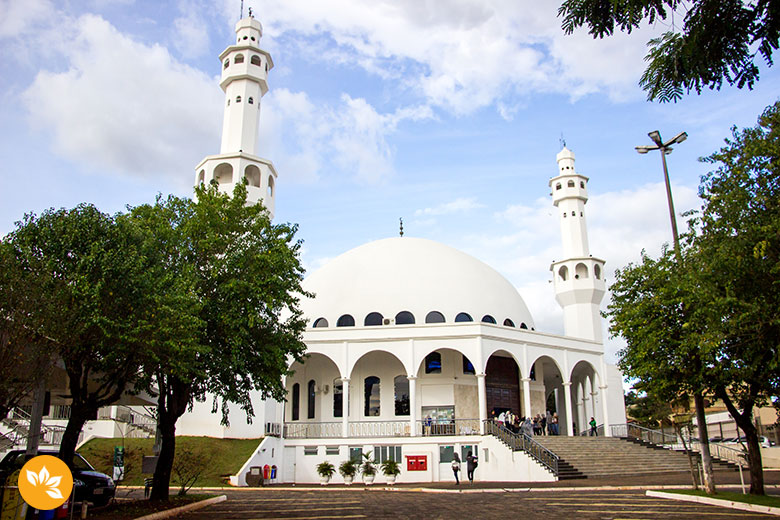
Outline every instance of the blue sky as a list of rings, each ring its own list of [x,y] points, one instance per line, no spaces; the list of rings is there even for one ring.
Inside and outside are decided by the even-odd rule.
[[[553,298],[549,262],[561,257],[559,229],[546,182],[555,173],[561,135],[577,156],[577,171],[591,178],[587,213],[592,253],[607,260],[607,273],[636,259],[643,248],[654,255],[671,239],[658,155],[638,156],[633,146],[650,143],[646,132],[657,129],[667,138],[685,129],[690,136],[669,158],[678,213],[695,207],[698,179],[708,169],[696,160],[720,147],[731,126],[753,126],[761,110],[778,99],[780,72],[765,68],[754,91],[730,89],[688,96],[677,104],[648,103],[637,83],[643,69],[646,41],[669,27],[662,23],[604,40],[592,40],[583,30],[569,37],[561,32],[556,2],[457,0],[360,2],[356,0],[267,2],[246,0],[264,26],[263,48],[274,56],[269,93],[262,99],[260,153],[278,168],[276,220],[299,223],[306,267],[312,269],[366,241],[398,235],[398,217],[404,217],[406,234],[440,241],[479,257],[512,281],[526,301],[540,331],[562,332],[562,316]],[[153,200],[157,193],[190,196],[195,166],[203,156],[219,152],[222,102],[217,55],[232,41],[239,0],[144,1],[122,0],[63,1],[37,0],[0,0],[0,155],[3,164],[0,197],[0,235],[10,232],[23,213],[90,202],[110,213]],[[613,339],[607,347],[611,360],[621,341]]]

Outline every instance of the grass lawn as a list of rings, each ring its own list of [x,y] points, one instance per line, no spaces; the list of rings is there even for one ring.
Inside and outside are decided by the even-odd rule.
[[[703,490],[664,490],[662,491],[673,493],[688,495],[707,497],[711,498],[751,504],[773,507],[780,507],[780,497],[767,495],[761,496],[724,491],[715,493],[714,495],[707,495]]]
[[[211,498],[218,495],[194,494],[181,497],[172,495],[169,501],[165,502],[161,502],[157,501],[153,502],[146,500],[116,502],[103,508],[89,512],[88,517],[91,520],[130,520],[150,514],[186,505],[190,503],[199,501]],[[76,513],[80,511],[77,506]]]
[[[206,437],[182,436],[176,438],[176,458],[174,464],[174,470],[181,461],[188,461],[188,464],[202,464],[205,468],[194,486],[222,486],[228,484],[227,477],[236,474],[258,446],[262,439],[222,439]],[[92,439],[78,450],[96,469],[109,475],[113,473],[113,458],[114,446],[125,446],[125,479],[118,485],[144,485],[144,478],[152,476],[141,473],[143,456],[153,455],[154,439],[139,439],[104,438],[100,439]],[[177,486],[176,471],[172,473],[171,486]]]

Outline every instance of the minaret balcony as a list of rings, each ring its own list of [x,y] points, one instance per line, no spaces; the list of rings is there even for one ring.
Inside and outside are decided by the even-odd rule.
[[[589,302],[596,303],[600,302],[606,290],[606,283],[604,279],[604,260],[592,257],[584,257],[580,258],[574,258],[552,263],[550,269],[552,271],[556,297],[561,303],[580,303]]]

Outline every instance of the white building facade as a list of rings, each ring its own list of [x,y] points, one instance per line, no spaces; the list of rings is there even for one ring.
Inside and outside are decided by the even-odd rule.
[[[561,436],[583,431],[592,416],[602,425],[625,423],[621,373],[605,361],[599,307],[605,291],[602,260],[589,255],[585,214],[588,178],[575,173],[573,153],[565,148],[558,155],[558,175],[549,181],[554,205],[559,209],[565,259],[551,264],[556,296],[564,311],[565,336],[535,331],[534,321],[516,288],[495,270],[471,256],[434,241],[405,237],[382,239],[350,250],[306,278],[304,288],[317,296],[300,304],[310,324],[302,337],[308,348],[305,361],[293,363],[285,382],[287,402],[257,401],[255,423],[248,425],[239,411],[231,419],[231,427],[219,426],[219,414],[211,414],[211,402],[199,403],[178,422],[177,434],[266,438],[233,482],[242,486],[250,466],[276,465],[278,482],[318,482],[315,466],[326,459],[334,464],[370,452],[378,463],[390,458],[401,461],[403,483],[455,480],[449,464],[455,452],[463,458],[469,451],[480,457],[476,479],[500,481],[556,480],[555,473],[528,450],[513,451],[495,435],[492,415],[508,410],[521,417],[557,412]],[[237,42],[220,55],[225,106],[221,154],[207,157],[196,168],[196,183],[216,179],[227,193],[246,177],[252,202],[263,202],[273,215],[277,174],[271,162],[256,155],[260,100],[268,89],[267,76],[273,64],[270,55],[258,47],[263,28],[251,15],[236,24]]]

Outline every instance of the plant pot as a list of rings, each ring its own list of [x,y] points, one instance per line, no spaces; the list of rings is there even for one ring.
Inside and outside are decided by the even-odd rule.
[[[388,485],[394,485],[396,481],[397,476],[395,475],[387,475],[386,477]]]
[[[330,479],[330,476],[320,476],[320,482],[323,486],[328,484]]]
[[[365,485],[369,485],[372,484],[375,478],[375,475],[368,475],[364,474],[362,478]]]
[[[344,483],[347,485],[351,485],[353,481],[354,477],[352,476],[344,476]]]

